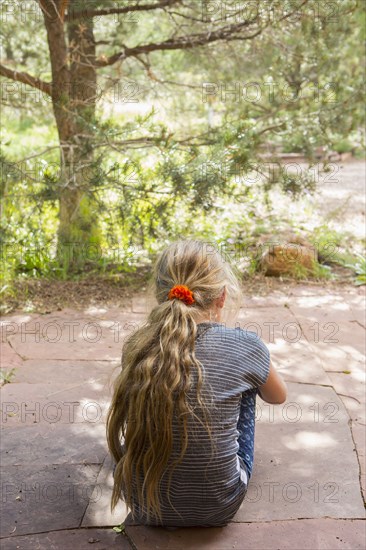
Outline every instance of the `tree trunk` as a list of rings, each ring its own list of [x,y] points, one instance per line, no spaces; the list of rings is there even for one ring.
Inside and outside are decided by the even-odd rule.
[[[45,18],[51,61],[53,86],[52,97],[53,106],[60,142],[60,176],[58,196],[59,200],[58,258],[62,266],[68,271],[80,270],[91,257],[95,257],[95,247],[100,245],[100,237],[95,206],[90,191],[90,182],[93,172],[92,127],[95,117],[96,86],[95,49],[92,19],[67,23],[68,45],[66,39],[63,20],[60,14],[60,3],[46,2]]]

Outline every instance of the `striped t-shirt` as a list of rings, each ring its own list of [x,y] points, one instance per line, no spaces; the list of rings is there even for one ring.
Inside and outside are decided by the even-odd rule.
[[[247,475],[243,460],[236,455],[239,448],[237,425],[242,394],[248,390],[259,387],[266,382],[269,372],[270,359],[267,347],[255,333],[236,328],[227,328],[224,324],[208,322],[198,324],[195,353],[203,368],[205,380],[202,395],[206,400],[211,396],[210,408],[212,437],[215,444],[213,449],[207,431],[198,423],[190,420],[188,427],[189,433],[189,441],[187,450],[182,461],[173,472],[168,499],[167,488],[168,475],[163,476],[160,483],[163,526],[224,526],[231,520],[241,505],[247,490]],[[148,525],[158,525],[153,521],[147,521],[145,514],[134,504],[137,523]],[[196,377],[187,398],[191,404],[195,402]],[[174,438],[179,442],[179,434],[177,422],[173,421]],[[179,456],[179,444],[178,451],[171,456],[172,460]]]

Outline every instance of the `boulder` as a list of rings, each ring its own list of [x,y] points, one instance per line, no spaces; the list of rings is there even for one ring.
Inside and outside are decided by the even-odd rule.
[[[316,248],[309,243],[304,238],[298,236],[294,236],[285,240],[275,239],[267,243],[266,250],[262,256],[260,263],[261,270],[265,275],[272,276],[290,275],[296,277],[302,277],[315,274],[318,263],[318,256]]]

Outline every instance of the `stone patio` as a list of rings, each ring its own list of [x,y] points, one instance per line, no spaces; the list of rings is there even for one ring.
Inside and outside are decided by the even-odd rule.
[[[116,534],[111,528],[124,522],[126,511],[122,502],[112,516],[109,506],[112,485],[111,464],[105,440],[105,420],[113,379],[118,371],[123,338],[145,317],[144,297],[136,296],[129,311],[91,307],[83,311],[65,310],[43,315],[19,313],[2,318],[2,370],[16,369],[12,381],[1,388],[1,491],[1,547],[5,549],[93,549],[242,550],[360,549],[365,547],[365,368],[365,291],[351,286],[324,288],[313,285],[298,285],[273,293],[270,298],[247,298],[242,305],[238,321],[243,328],[257,331],[268,345],[275,365],[288,383],[289,395],[285,405],[273,406],[258,400],[257,412],[255,468],[247,496],[232,523],[224,528],[200,528],[168,530],[127,524],[123,534]]]

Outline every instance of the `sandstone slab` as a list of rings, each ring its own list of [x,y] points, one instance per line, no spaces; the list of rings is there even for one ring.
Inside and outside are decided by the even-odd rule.
[[[365,521],[323,519],[311,520],[293,521],[275,521],[268,523],[251,523],[231,524],[223,528],[189,528],[170,531],[163,529],[138,526],[130,526],[125,530],[138,550],[272,550],[363,550],[365,537]]]
[[[102,464],[107,452],[105,433],[105,426],[101,424],[73,424],[65,425],[61,424],[22,426],[1,430],[0,455],[2,468],[17,466],[22,468],[32,464],[34,468],[50,465],[73,464]]]
[[[317,354],[305,335],[299,322],[287,307],[281,308],[261,308],[257,310],[241,310],[238,319],[238,324],[242,329],[254,332],[260,336],[267,345],[271,353],[273,363],[283,377],[288,381],[327,385],[332,385],[323,367],[321,357]]]
[[[61,384],[39,384],[13,383],[3,386],[1,394],[1,413],[0,424],[2,428],[6,428],[41,425],[57,426],[61,424],[70,425],[81,423],[93,429],[93,425],[106,421],[112,389],[110,381],[104,379],[75,384],[71,386],[65,386]]]
[[[117,548],[121,550],[131,550],[132,548],[126,536],[116,533],[110,529],[76,529],[74,530],[63,530],[24,536],[14,536],[10,538],[2,539],[2,543],[7,550],[30,550],[34,549],[41,550],[103,550]]]
[[[10,345],[8,342],[1,342],[0,347],[1,368],[8,370],[17,368],[21,366],[23,362],[21,358]]]
[[[245,499],[233,521],[237,522],[285,520],[299,518],[320,518],[325,516],[335,518],[364,518],[364,508],[360,492],[359,467],[348,422],[348,415],[341,401],[332,388],[301,384],[290,383],[287,403],[276,408],[260,402],[261,414],[257,421],[256,430],[256,453],[253,473]]]
[[[112,374],[120,368],[120,360],[112,361],[76,360],[55,360],[31,359],[23,362],[22,367],[16,370],[13,382],[20,383],[37,384],[35,383],[70,386],[74,386],[79,383],[86,383],[101,379],[107,382]]]
[[[83,360],[87,358],[105,361],[120,361],[122,347],[124,339],[142,323],[143,318],[141,314],[120,313],[113,316],[92,316],[72,315],[66,317],[61,311],[59,314],[46,315],[18,324],[17,329],[9,338],[12,346],[23,359],[34,359]]]
[[[96,486],[90,500],[90,502],[83,519],[82,527],[101,526],[114,526],[122,524],[127,516],[127,510],[125,504],[120,500],[112,514],[110,507],[111,498],[113,486],[113,461],[109,454],[108,454],[98,475]]]
[[[3,481],[1,488],[1,522],[0,529],[2,537],[33,533],[46,532],[51,530],[77,528],[80,524],[96,482],[99,466],[95,465],[69,464],[39,465],[30,463],[26,465],[7,467],[6,472],[2,472]]]

